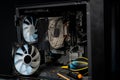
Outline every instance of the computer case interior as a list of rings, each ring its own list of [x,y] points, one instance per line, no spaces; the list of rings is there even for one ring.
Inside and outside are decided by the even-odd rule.
[[[90,38],[88,29],[90,29],[89,10],[89,2],[87,1],[75,1],[77,2],[56,3],[45,4],[26,6],[20,7],[16,7],[15,20],[15,24],[17,35],[17,42],[14,42],[12,53],[14,74],[18,76],[27,77],[27,78],[31,77],[39,80],[41,78],[45,78],[49,80],[54,80],[52,79],[58,80],[62,80],[66,77],[67,79],[74,80],[79,79],[78,75],[81,75],[80,79],[85,80],[87,80],[92,77],[90,76],[91,74],[89,64],[90,61],[87,61],[90,59],[88,55],[92,54],[88,51],[89,43],[89,38]]]

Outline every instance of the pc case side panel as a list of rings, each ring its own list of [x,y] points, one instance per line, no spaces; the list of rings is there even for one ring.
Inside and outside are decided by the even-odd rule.
[[[92,80],[103,80],[105,77],[105,71],[104,73],[105,69],[105,60],[104,45],[104,13],[103,4],[103,0],[91,0],[90,3],[90,16],[91,26],[90,24],[91,28],[91,50],[92,54],[91,52],[92,58]]]
[[[3,1],[0,3],[0,11],[1,9],[0,18],[0,27],[1,25],[0,34],[1,38],[0,39],[0,46],[1,44],[0,51],[0,77],[7,77],[7,75],[12,75],[12,60],[11,53],[12,43],[16,41],[17,37],[16,39],[16,30],[14,24],[14,2],[9,1],[11,0],[6,1],[7,0]],[[6,5],[7,3],[7,7]]]
[[[86,14],[87,16],[87,35],[88,47],[87,45],[88,49],[87,52],[88,52],[87,56],[88,54],[88,64],[89,62],[88,67],[88,71],[89,75],[88,73],[89,79],[90,80],[92,80],[92,54],[91,50],[92,52],[91,48],[92,50],[91,45],[91,27],[90,18],[91,20],[90,15],[90,3],[87,3],[86,7],[87,5],[86,9],[87,7],[86,11],[87,10]]]

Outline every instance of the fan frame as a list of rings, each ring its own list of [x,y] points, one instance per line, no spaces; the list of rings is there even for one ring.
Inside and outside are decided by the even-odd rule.
[[[41,58],[42,58],[40,53],[39,48],[38,50],[36,45],[32,45],[28,44],[27,45],[33,46],[39,51],[40,59],[39,65],[37,69],[32,73],[28,75],[21,74],[16,68],[14,62],[15,53],[21,46],[25,45],[25,43],[21,44],[17,44],[19,43],[15,44],[14,44],[12,48],[12,56],[13,64],[13,68],[14,72],[13,73],[17,76],[23,76],[27,77],[38,76],[40,72],[40,70]]]
[[[33,44],[38,42],[38,33],[37,31],[37,35],[36,33],[37,37],[36,41],[31,41],[29,42],[25,40],[27,39],[25,39],[23,31],[24,31],[23,28],[23,23],[26,17],[32,17],[32,18],[34,21],[34,17],[32,16],[22,16],[21,23],[21,33],[22,37],[21,37],[23,41],[29,44]],[[35,27],[36,31],[37,30],[36,26],[37,20],[35,17],[35,22],[33,21],[34,24],[33,27]]]

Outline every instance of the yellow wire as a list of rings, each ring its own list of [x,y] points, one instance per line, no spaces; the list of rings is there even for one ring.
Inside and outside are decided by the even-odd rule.
[[[87,69],[89,67],[83,67],[85,68],[75,69],[69,69],[72,71],[79,71]]]
[[[84,57],[78,57],[80,58],[84,58],[82,59],[88,60],[88,58]]]
[[[88,62],[77,61],[75,62],[86,64],[88,64]],[[70,63],[72,63],[71,61]]]

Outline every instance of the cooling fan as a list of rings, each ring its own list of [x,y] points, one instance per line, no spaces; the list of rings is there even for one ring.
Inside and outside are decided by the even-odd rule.
[[[36,31],[36,26],[37,20],[34,18],[30,16],[25,16],[27,17],[24,17],[22,24],[23,37],[25,41],[29,43],[33,43],[37,41],[38,37],[37,30]]]
[[[20,75],[29,76],[35,73],[37,73],[35,72],[39,69],[41,57],[39,52],[37,48],[35,46],[26,44],[18,48],[15,52],[13,58],[14,56],[14,65],[16,70]]]
[[[62,19],[59,17],[50,17],[49,20],[48,33],[48,37],[51,47],[53,47],[55,49],[61,48],[63,46],[64,38],[64,34],[63,25],[64,27]]]

